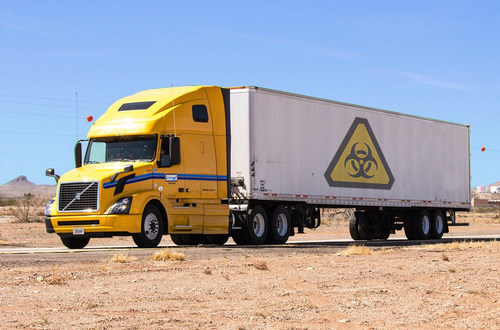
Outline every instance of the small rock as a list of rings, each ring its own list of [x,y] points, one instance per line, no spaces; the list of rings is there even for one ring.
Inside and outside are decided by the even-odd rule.
[[[43,281],[43,277],[42,276],[38,276],[37,278],[36,276],[36,280],[39,282]]]
[[[337,322],[341,323],[348,323],[351,321],[348,319],[342,319]]]

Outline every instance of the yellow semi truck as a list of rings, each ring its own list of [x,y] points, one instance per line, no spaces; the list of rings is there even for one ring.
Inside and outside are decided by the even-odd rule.
[[[58,234],[68,248],[84,248],[92,237],[131,236],[138,247],[156,247],[167,233],[177,245],[224,244],[230,236],[238,244],[285,243],[291,235],[320,225],[320,207],[349,207],[357,209],[349,225],[353,239],[387,239],[391,233],[404,228],[408,239],[440,238],[454,222],[454,211],[470,209],[469,131],[467,126],[255,87],[224,88],[212,86],[191,86],[148,90],[117,100],[89,129],[85,154],[80,140],[75,147],[76,168],[59,177],[52,168],[45,173],[58,181],[57,196],[46,204],[46,232]]]

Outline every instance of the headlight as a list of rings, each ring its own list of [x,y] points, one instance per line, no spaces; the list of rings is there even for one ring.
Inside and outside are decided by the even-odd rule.
[[[130,211],[131,206],[132,202],[132,197],[126,197],[120,199],[116,202],[109,208],[107,213],[110,214],[128,214]]]
[[[55,201],[55,199],[52,199],[48,201],[45,206],[45,210],[44,215],[46,216],[50,216],[51,214],[52,206]]]

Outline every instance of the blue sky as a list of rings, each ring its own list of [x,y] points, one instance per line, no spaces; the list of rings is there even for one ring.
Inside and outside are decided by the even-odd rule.
[[[500,1],[492,1],[160,1],[35,1],[1,0],[0,6],[0,185],[22,174],[36,184],[53,184],[53,179],[44,176],[45,169],[53,166],[60,175],[74,166],[73,148],[77,138],[85,138],[90,125],[85,119],[90,114],[96,119],[117,99],[144,89],[197,84],[228,86],[253,85],[471,125],[471,170],[473,186],[490,184],[500,180],[500,141],[498,128],[500,113]]]

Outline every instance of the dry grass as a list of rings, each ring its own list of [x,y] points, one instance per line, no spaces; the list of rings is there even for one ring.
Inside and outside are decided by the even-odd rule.
[[[256,260],[258,261],[254,261],[253,264],[254,267],[259,270],[268,270],[268,267],[266,262],[261,260]]]
[[[185,260],[185,256],[184,254],[171,251],[168,249],[164,249],[166,250],[156,252],[152,257],[153,262],[154,261],[183,261]]]
[[[355,255],[371,255],[374,253],[373,250],[365,246],[354,245],[350,245],[348,248],[340,252],[340,255],[346,256]]]
[[[44,282],[50,285],[62,285],[67,284],[67,276],[60,272],[55,268],[53,268],[50,275],[44,278],[43,279]]]
[[[113,256],[109,261],[117,263],[128,263],[137,261],[137,258],[133,256],[130,256],[126,254],[117,254]]]
[[[425,244],[420,247],[416,247],[419,249],[434,250],[460,250],[473,249],[492,248],[496,249],[500,248],[500,242],[496,240],[491,241],[464,241],[462,242],[454,241],[450,243],[436,244]]]

